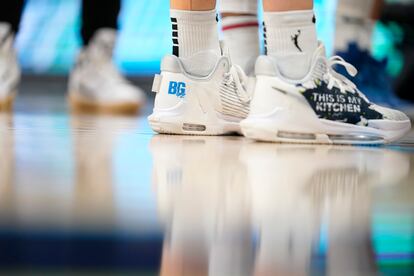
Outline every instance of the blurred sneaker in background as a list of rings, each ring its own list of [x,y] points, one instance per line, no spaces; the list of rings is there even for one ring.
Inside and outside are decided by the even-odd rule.
[[[130,114],[136,113],[145,101],[145,95],[143,91],[133,85],[123,77],[114,64],[112,59],[117,35],[115,29],[105,28],[98,30],[88,45],[83,48],[80,53],[75,67],[70,75],[69,84],[69,99],[72,111],[87,112],[117,113]]]
[[[368,50],[363,50],[355,43],[350,43],[347,50],[342,52],[337,50],[337,55],[342,57],[349,62],[354,65],[359,72],[356,77],[352,77],[346,74],[346,71],[339,67],[337,69],[341,74],[346,75],[363,91],[368,98],[379,104],[390,107],[400,107],[408,104],[405,101],[397,97],[393,88],[393,80],[387,71],[387,59],[380,61],[374,58]]]
[[[387,60],[378,60],[374,58],[371,52],[372,48],[372,38],[376,23],[381,13],[383,0],[369,0],[365,1],[353,0],[338,0],[336,27],[335,48],[336,54],[342,57],[355,66],[359,73],[355,78],[350,77],[343,68],[336,68],[338,72],[349,77],[366,95],[370,99],[379,104],[390,107],[400,107],[406,103],[397,97],[393,89],[393,81],[387,70]]]
[[[15,96],[16,96],[21,75],[20,66],[19,66],[15,50],[13,46],[14,42],[14,35],[12,31],[10,23],[4,23],[0,22],[0,111],[5,110],[11,110]]]

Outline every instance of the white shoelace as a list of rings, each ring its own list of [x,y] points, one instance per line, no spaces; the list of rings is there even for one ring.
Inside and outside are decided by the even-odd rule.
[[[237,65],[233,65],[228,73],[226,73],[225,72],[226,84],[230,85],[234,80],[234,82],[236,86],[236,92],[240,100],[245,103],[249,103],[250,102],[252,98],[252,94],[249,90],[248,84],[249,78],[244,72],[242,68],[241,67]]]
[[[338,87],[343,94],[347,91],[354,93],[357,91],[357,87],[354,83],[344,76],[334,70],[336,65],[340,65],[344,67],[350,76],[354,77],[358,74],[358,70],[351,64],[345,61],[342,57],[338,56],[334,56],[330,58],[324,58],[327,65],[327,71],[324,76],[324,79],[328,84],[327,88],[331,90],[334,87]]]

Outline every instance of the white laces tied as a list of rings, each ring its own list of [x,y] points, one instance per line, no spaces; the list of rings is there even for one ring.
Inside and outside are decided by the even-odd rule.
[[[228,73],[225,73],[226,80],[226,84],[229,85],[234,81],[236,86],[236,92],[240,100],[245,103],[249,103],[251,101],[252,97],[251,93],[249,91],[248,83],[249,77],[246,75],[241,67],[237,65],[233,65]]]
[[[341,92],[344,93],[348,91],[355,93],[357,91],[357,87],[354,83],[344,76],[334,70],[336,65],[340,65],[344,67],[350,76],[354,77],[358,74],[358,70],[351,64],[345,61],[342,57],[338,56],[334,56],[326,60],[326,63],[328,68],[327,72],[324,76],[324,80],[328,82],[328,89],[332,89],[334,86],[340,89]]]

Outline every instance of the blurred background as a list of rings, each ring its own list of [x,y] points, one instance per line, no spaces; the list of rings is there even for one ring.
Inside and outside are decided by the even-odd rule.
[[[24,13],[17,43],[21,64],[25,73],[32,74],[64,75],[68,73],[73,64],[80,45],[79,28],[80,30],[80,0],[28,0]],[[130,76],[149,76],[158,72],[161,58],[172,50],[170,45],[171,37],[169,15],[169,7],[167,0],[123,0],[119,22],[121,31],[115,55],[116,62],[124,73]],[[373,55],[379,60],[387,60],[387,70],[389,75],[393,77],[395,81],[394,85],[396,94],[403,98],[413,101],[414,97],[407,91],[413,71],[414,57],[412,53],[414,48],[414,30],[411,18],[414,13],[414,1],[408,0],[387,0],[382,19],[376,26],[373,38]],[[333,54],[333,48],[335,33],[335,14],[338,0],[315,0],[315,8],[317,15],[318,33],[321,40],[325,42],[329,54]]]
[[[78,32],[80,25],[79,8],[81,0],[28,0],[24,13],[21,30],[18,36],[17,43],[21,64],[26,72],[44,74],[66,74],[72,66],[80,44],[80,38]],[[149,75],[158,72],[161,57],[172,50],[170,45],[171,37],[169,17],[169,7],[167,0],[123,0],[122,10],[119,20],[121,31],[116,53],[116,61],[125,73],[129,75]],[[393,24],[378,24],[374,39],[375,47],[375,54],[381,57],[387,55],[391,57],[390,68],[394,75],[398,74],[402,66],[402,59],[401,54],[396,47],[401,42],[404,31],[398,23]],[[336,0],[315,0],[317,16],[320,39],[324,41],[331,53],[333,47]]]

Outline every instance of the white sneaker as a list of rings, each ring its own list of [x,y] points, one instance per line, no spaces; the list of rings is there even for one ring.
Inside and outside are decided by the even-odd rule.
[[[256,64],[256,73],[257,79],[254,97],[251,106],[251,112],[248,118],[241,123],[243,132],[245,136],[256,140],[278,142],[340,144],[382,144],[397,140],[410,130],[411,126],[409,118],[401,112],[376,105],[370,102],[357,88],[351,81],[334,71],[333,66],[338,65],[344,66],[352,76],[358,73],[353,66],[337,56],[327,60],[324,47],[322,43],[314,55],[309,73],[302,81],[290,80],[282,76],[277,67],[277,62],[274,58],[267,56],[260,56]]]
[[[145,101],[145,96],[144,92],[127,81],[120,73],[112,61],[112,56],[116,38],[116,31],[111,29],[100,29],[95,35],[90,44],[81,51],[78,57],[77,63],[70,76],[69,85],[69,99],[71,106],[74,111],[88,111],[118,113],[136,113]]]
[[[153,90],[156,94],[153,114],[148,118],[151,126],[155,132],[167,134],[214,135],[222,135],[230,133],[241,132],[239,122],[248,116],[251,96],[248,91],[253,91],[253,78],[248,78],[240,67],[231,63],[228,53],[224,53],[220,58],[213,53],[199,53],[190,59],[184,60],[175,56],[165,56],[161,66],[161,75],[155,75]],[[200,72],[202,68],[209,68],[213,68],[208,72]]]
[[[10,110],[17,92],[21,76],[21,71],[18,62],[16,53],[14,47],[14,35],[12,32],[11,27],[9,23],[0,23],[0,110]]]

